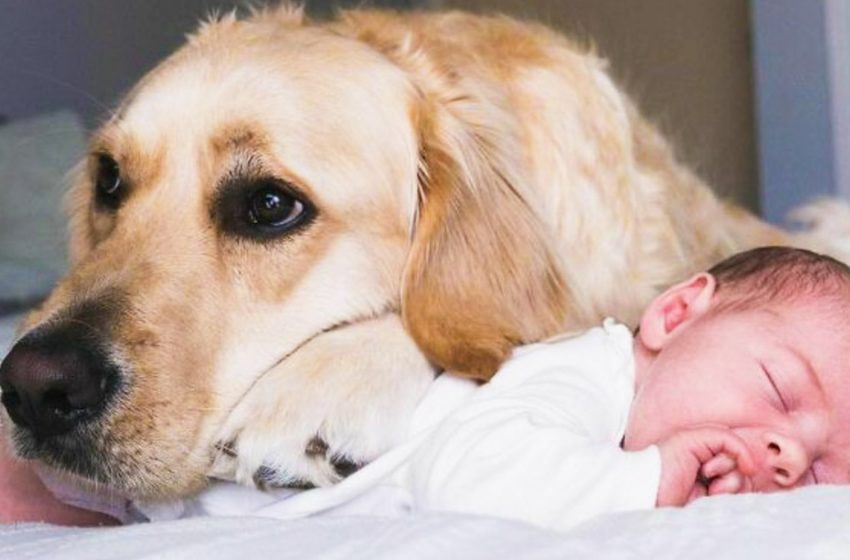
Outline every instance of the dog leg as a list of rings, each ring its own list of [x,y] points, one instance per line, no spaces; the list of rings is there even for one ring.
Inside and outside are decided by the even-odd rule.
[[[403,437],[414,409],[435,375],[434,370],[404,330],[398,315],[392,314],[340,327],[318,335],[258,380],[231,413],[217,437],[217,451],[209,475],[263,488],[323,486],[334,483],[384,452]]]

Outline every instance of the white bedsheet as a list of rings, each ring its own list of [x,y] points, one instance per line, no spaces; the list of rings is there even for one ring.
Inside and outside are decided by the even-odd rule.
[[[237,559],[418,560],[524,560],[578,558],[721,560],[757,558],[839,560],[850,560],[850,487],[811,487],[787,494],[730,496],[706,499],[684,509],[667,509],[603,516],[566,533],[547,532],[524,524],[491,518],[438,514],[406,518],[330,517],[284,521],[260,518],[206,518],[106,529],[71,529],[34,524],[0,527],[0,558],[5,560],[56,559],[60,560],[137,558],[154,559]]]

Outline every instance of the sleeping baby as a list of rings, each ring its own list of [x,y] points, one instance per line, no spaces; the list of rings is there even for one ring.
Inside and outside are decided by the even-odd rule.
[[[803,485],[850,482],[850,380],[845,367],[850,338],[840,333],[850,325],[850,268],[831,258],[798,249],[772,247],[752,250],[730,258],[661,294],[644,311],[636,334],[612,320],[580,334],[563,335],[541,343],[519,347],[488,384],[481,386],[445,373],[436,380],[414,414],[409,439],[335,486],[301,491],[282,489],[259,490],[218,481],[194,499],[167,504],[87,503],[120,519],[168,519],[206,515],[256,515],[289,518],[318,514],[364,514],[397,515],[425,511],[452,511],[514,518],[552,529],[565,529],[598,514],[659,506],[683,506],[704,495],[790,490]]]

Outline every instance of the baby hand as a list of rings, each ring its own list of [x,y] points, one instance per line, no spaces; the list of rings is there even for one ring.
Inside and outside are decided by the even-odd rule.
[[[657,497],[657,506],[682,506],[701,496],[745,492],[750,490],[750,482],[748,476],[755,472],[754,461],[744,441],[728,429],[716,428],[698,428],[677,433],[659,444],[662,466],[661,481]]]

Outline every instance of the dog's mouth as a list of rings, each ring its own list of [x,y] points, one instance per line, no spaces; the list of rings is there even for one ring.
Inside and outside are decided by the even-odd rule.
[[[37,441],[30,432],[16,427],[12,429],[11,438],[16,454],[23,458],[36,461],[62,476],[68,478],[73,484],[113,493],[131,500],[165,500],[194,495],[206,485],[206,479],[203,475],[203,465],[193,463],[188,457],[184,463],[174,460],[175,450],[164,450],[137,442],[125,443],[116,438],[99,434],[96,427],[92,425],[91,429],[81,430],[74,434],[55,437],[45,441]]]
[[[32,403],[23,403],[21,396],[4,387],[1,397],[5,406],[3,422],[7,428],[15,454],[24,459],[37,461],[61,473],[68,473],[91,482],[100,487],[119,488],[128,486],[138,466],[124,463],[120,450],[126,447],[110,435],[110,424],[115,412],[121,405],[124,389],[120,387],[116,388],[108,403],[101,403],[97,410],[86,411],[70,408],[64,403],[65,399],[54,396],[47,401],[55,400],[59,403],[54,410],[46,412],[21,411],[22,407],[33,407]],[[117,381],[109,381],[117,385]]]
[[[17,456],[37,461],[61,473],[66,473],[127,495],[174,494],[188,492],[187,488],[196,487],[202,461],[173,461],[175,457],[186,456],[187,443],[171,436],[162,424],[167,424],[173,404],[162,402],[158,411],[156,403],[148,409],[138,403],[139,396],[131,381],[134,376],[105,350],[109,346],[75,323],[49,323],[33,331],[18,341],[0,367],[0,399],[3,405],[3,422]]]
[[[36,461],[61,474],[71,475],[72,480],[84,481],[100,489],[110,490],[129,499],[169,499],[193,494],[201,489],[206,481],[204,474],[210,454],[192,449],[192,445],[159,429],[145,430],[131,426],[129,410],[125,403],[109,407],[101,417],[79,425],[64,433],[43,437],[25,426],[13,425],[7,428],[15,454],[21,458]],[[5,413],[3,421],[10,417]]]
[[[11,431],[11,437],[16,454],[22,458],[39,461],[59,471],[68,472],[101,485],[111,486],[115,485],[115,470],[104,459],[103,449],[109,447],[98,440],[98,429],[93,425],[84,429],[79,429],[71,433],[46,438],[40,438],[28,429],[15,426]]]

